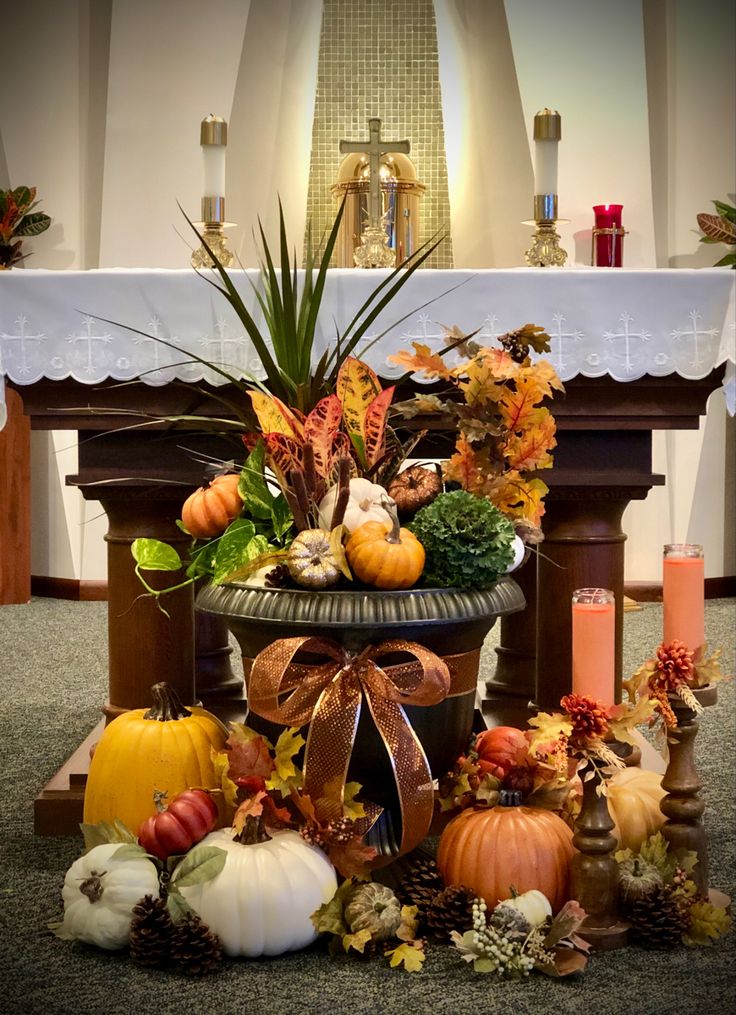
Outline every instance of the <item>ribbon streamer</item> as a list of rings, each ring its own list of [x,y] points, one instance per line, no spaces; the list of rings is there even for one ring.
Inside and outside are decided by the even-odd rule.
[[[304,769],[304,789],[314,801],[323,795],[324,787],[337,777],[344,789],[364,699],[367,704],[390,759],[399,795],[402,824],[401,855],[413,849],[428,834],[434,807],[433,779],[426,755],[404,711],[403,705],[428,706],[440,703],[451,693],[466,693],[476,685],[467,678],[479,653],[473,652],[451,657],[464,689],[455,688],[447,662],[419,644],[398,639],[367,646],[358,656],[348,653],[344,647],[329,638],[297,637],[276,640],[254,659],[248,682],[248,706],[261,717],[283,725],[299,727],[309,722]],[[414,656],[414,663],[381,667],[377,661],[384,655],[402,653]],[[328,662],[307,667],[293,661],[300,651],[328,658]]]

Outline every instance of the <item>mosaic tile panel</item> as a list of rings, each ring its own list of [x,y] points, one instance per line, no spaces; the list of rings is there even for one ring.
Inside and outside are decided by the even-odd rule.
[[[339,140],[360,140],[368,137],[368,118],[375,116],[382,120],[381,137],[388,139],[410,139],[410,155],[426,191],[420,202],[420,237],[424,241],[444,226],[447,237],[425,266],[445,269],[453,266],[449,200],[434,10],[432,0],[324,0],[308,194],[308,214],[317,234],[334,218],[336,203],[329,190],[335,181],[341,160]]]

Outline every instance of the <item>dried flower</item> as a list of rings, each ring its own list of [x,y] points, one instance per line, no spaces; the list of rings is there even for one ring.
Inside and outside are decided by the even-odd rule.
[[[649,681],[651,690],[663,690],[667,692],[677,692],[683,683],[690,684],[694,675],[694,652],[688,649],[686,645],[678,640],[674,640],[669,645],[661,644],[658,648],[656,654],[656,670],[651,676]]]
[[[603,738],[609,729],[610,712],[602,703],[589,696],[571,693],[562,698],[560,705],[569,717],[573,727],[571,737],[572,742]]]

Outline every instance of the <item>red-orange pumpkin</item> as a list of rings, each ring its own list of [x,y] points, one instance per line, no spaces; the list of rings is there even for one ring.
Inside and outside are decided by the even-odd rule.
[[[241,514],[243,503],[238,491],[239,475],[235,474],[218,475],[208,486],[200,488],[188,497],[182,508],[182,521],[188,532],[196,538],[211,538],[222,534],[230,523]]]
[[[533,760],[529,754],[529,743],[521,730],[512,727],[501,726],[482,731],[476,739],[475,748],[479,756],[478,764],[482,771],[502,780],[512,768],[529,766],[533,764]]]
[[[575,852],[572,842],[572,833],[564,821],[551,811],[538,808],[500,805],[492,808],[466,809],[450,822],[442,834],[437,855],[437,867],[446,885],[465,885],[485,900],[489,908],[512,896],[512,888],[520,894],[533,890],[541,891],[549,900],[556,913],[569,898],[569,863]]]

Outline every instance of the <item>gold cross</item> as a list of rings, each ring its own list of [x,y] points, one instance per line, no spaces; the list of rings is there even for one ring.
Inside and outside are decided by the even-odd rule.
[[[339,141],[339,149],[342,155],[352,152],[368,153],[369,160],[369,227],[377,227],[381,225],[382,215],[382,206],[380,186],[380,156],[389,152],[397,152],[408,154],[410,150],[410,144],[409,140],[397,141],[384,141],[380,139],[381,122],[380,118],[369,118],[369,142],[355,142],[343,140]]]

